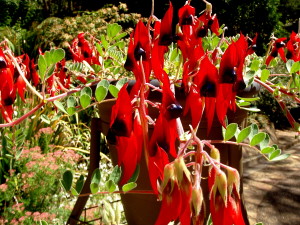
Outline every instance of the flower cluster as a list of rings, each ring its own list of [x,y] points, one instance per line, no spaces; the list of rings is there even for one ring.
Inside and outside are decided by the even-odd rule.
[[[203,115],[207,118],[207,133],[209,133],[215,116],[222,126],[226,127],[225,118],[229,111],[236,111],[236,95],[248,85],[244,78],[246,57],[254,53],[256,45],[257,35],[252,39],[241,34],[237,40],[221,38],[219,45],[211,51],[205,50],[203,46],[203,39],[209,33],[219,36],[222,31],[219,26],[217,16],[212,14],[212,7],[210,3],[206,4],[206,9],[198,18],[195,13],[195,9],[188,1],[178,12],[178,23],[173,31],[173,20],[174,10],[171,3],[163,18],[159,20],[152,15],[146,25],[142,21],[138,22],[130,38],[125,68],[133,73],[136,79],[134,86],[130,88],[126,84],[120,91],[112,112],[109,134],[109,141],[116,146],[118,157],[118,164],[123,170],[121,185],[129,181],[141,160],[142,149],[144,149],[151,185],[154,192],[162,202],[161,210],[156,222],[157,225],[167,224],[171,221],[179,221],[183,224],[190,224],[191,218],[194,224],[203,224],[205,218],[203,192],[200,183],[204,164],[210,164],[208,184],[210,204],[210,210],[214,224],[244,224],[239,191],[239,175],[237,170],[221,163],[219,157],[213,157],[219,154],[217,149],[207,142],[200,141],[195,134]],[[165,56],[172,42],[176,44],[182,55],[182,73],[181,80],[172,81],[164,67]],[[296,61],[299,57],[299,38],[293,34],[287,44],[282,44],[283,39],[279,39],[274,42],[271,54],[266,61],[267,65],[278,52],[283,58],[283,47],[288,46],[287,56]],[[192,137],[188,141],[180,139],[183,128],[179,118],[191,116],[191,129]],[[174,91],[174,85],[179,87],[186,97],[185,106],[180,104]],[[153,102],[149,95],[149,89],[163,93],[161,100]],[[151,118],[150,108],[158,108],[159,114],[156,118]],[[228,46],[223,53],[220,47],[221,41],[226,41]],[[158,87],[154,87],[149,81],[154,78],[159,81]],[[209,156],[204,149],[204,145],[209,148],[214,156]],[[195,161],[190,161],[187,155],[195,157]],[[150,133],[149,123],[153,129]],[[190,152],[189,148],[195,149]]]

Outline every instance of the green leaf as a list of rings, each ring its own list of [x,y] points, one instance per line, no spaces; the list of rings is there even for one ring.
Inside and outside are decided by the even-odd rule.
[[[53,102],[56,107],[61,111],[67,114],[68,114],[65,109],[61,102],[60,102],[57,100],[56,100]]]
[[[71,187],[71,189],[70,190],[72,195],[76,196],[80,195],[79,194],[75,188]]]
[[[39,75],[41,78],[41,80],[44,80],[45,73],[47,68],[47,64],[44,56],[43,55],[39,55],[38,62]]]
[[[237,102],[237,103],[239,107],[243,107],[251,105],[251,103],[249,102]]]
[[[68,109],[67,107],[67,112],[70,116],[76,113],[76,108],[74,107],[69,107]]]
[[[73,96],[69,96],[67,100],[67,105],[68,109],[70,107],[75,107],[76,103],[76,98]]]
[[[103,86],[99,86],[97,85],[95,93],[96,100],[99,102],[105,99],[106,95],[107,97],[108,90],[107,88]]]
[[[110,39],[116,36],[122,29],[123,28],[119,25],[115,23],[113,24],[108,24],[107,27],[107,34]]]
[[[294,63],[294,61],[292,60],[288,60],[286,63],[286,67],[289,73],[291,74],[291,70]]]
[[[110,84],[108,80],[102,79],[104,80],[102,80],[96,85],[99,86],[103,86],[107,88],[108,88]]]
[[[123,78],[121,79],[116,83],[116,87],[120,90],[123,86],[125,84],[129,81],[128,80],[127,78]]]
[[[137,166],[134,173],[130,179],[129,178],[128,182],[136,182],[138,178],[140,171],[140,167],[138,164]]]
[[[100,181],[101,177],[100,169],[98,168],[94,170],[92,175],[91,180],[90,189],[92,194],[94,194],[98,192],[99,188]]]
[[[52,64],[48,67],[47,68],[45,75],[45,79],[46,79],[52,75],[55,69],[55,64]]]
[[[90,185],[90,189],[92,194],[96,194],[98,192],[99,188],[99,184],[95,183],[91,183]]]
[[[108,180],[105,184],[107,190],[112,193],[113,192],[117,189],[117,187],[115,183],[111,180]]]
[[[270,75],[270,71],[266,69],[263,69],[261,73],[261,77],[260,77],[262,82],[264,82],[268,79]]]
[[[105,186],[108,191],[112,193],[113,192],[117,189],[117,185],[112,180],[108,180],[107,182],[106,180]]]
[[[278,156],[276,156],[276,157],[272,159],[272,161],[276,161],[283,160],[289,157],[291,155],[289,154],[282,154]]]
[[[251,126],[249,126],[245,128],[241,130],[242,131],[238,134],[237,139],[237,143],[239,143],[246,139],[250,134],[251,132]]]
[[[48,222],[44,221],[45,220],[40,220],[40,225],[48,225]]]
[[[260,61],[256,59],[254,59],[251,64],[250,67],[251,70],[256,71],[259,69]]]
[[[80,95],[84,95],[85,94],[91,97],[92,95],[92,89],[89,87],[85,87],[81,90]]]
[[[110,84],[108,90],[109,88],[109,92],[113,95],[112,96],[116,98],[118,97],[119,89],[115,86]]]
[[[276,150],[272,152],[269,156],[269,160],[272,160],[277,157],[281,154],[281,150],[280,149],[276,149]]]
[[[72,185],[73,179],[73,175],[71,171],[69,170],[68,170],[64,172],[63,177],[62,183],[66,191],[69,191]]]
[[[226,141],[230,140],[233,136],[235,136],[238,126],[238,124],[234,123],[229,124],[226,128],[225,134],[224,136],[224,140]]]
[[[266,133],[260,132],[262,133],[258,133],[253,136],[253,138],[251,138],[250,143],[251,146],[254,146],[258,144],[263,141],[266,137]]]
[[[261,222],[259,222],[254,225],[263,225],[263,223]]]
[[[260,149],[263,149],[269,146],[270,138],[268,134],[266,133],[265,139],[261,142],[260,143]]]
[[[115,184],[119,184],[118,183],[121,177],[122,173],[121,167],[117,166],[115,166],[111,174],[110,175],[109,180],[112,180]]]
[[[101,42],[102,44],[105,49],[107,49],[109,46],[109,44],[106,39],[104,35],[102,35],[100,36]]]
[[[63,49],[59,48],[60,49],[56,49],[52,52],[50,53],[52,53],[51,55],[52,57],[51,56],[52,60],[52,63],[56,63],[61,61],[65,56],[65,51]]]
[[[246,98],[244,97],[236,96],[238,99],[249,102],[256,101],[260,99],[259,97]]]
[[[94,170],[91,178],[91,183],[95,183],[99,184],[101,179],[101,173],[99,168],[98,168]]]
[[[119,40],[126,36],[128,34],[125,32],[122,33],[114,37],[113,40]],[[125,43],[124,41],[120,41],[115,44],[118,46],[122,49]]]
[[[75,188],[78,194],[79,193],[80,193],[83,187],[84,183],[84,177],[85,176],[81,175],[80,176],[76,183]]]
[[[300,71],[300,62],[298,61],[296,62],[294,62],[291,68],[290,73],[298,73],[296,72]]]
[[[137,184],[135,182],[132,182],[128,183],[122,186],[122,191],[127,192],[135,188],[136,186],[137,188]]]
[[[89,95],[85,94],[84,94],[80,96],[80,103],[83,108],[85,108],[90,105],[91,101],[91,97]]]
[[[273,147],[268,146],[268,147],[263,148],[261,151],[261,153],[266,154],[268,154],[274,151],[276,149]]]
[[[172,62],[176,60],[179,56],[179,52],[180,53],[178,48],[173,48],[170,54],[170,59],[168,59]]]
[[[50,52],[48,51],[47,50],[44,54],[44,56],[46,63],[47,67],[51,65],[52,64],[53,64],[52,56]]]
[[[251,127],[251,134],[250,132],[249,137],[250,141],[253,137],[253,136],[257,134],[259,129],[258,128],[257,124],[252,124]]]

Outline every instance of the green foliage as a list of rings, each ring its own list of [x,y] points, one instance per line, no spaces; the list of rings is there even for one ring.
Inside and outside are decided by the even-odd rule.
[[[228,141],[230,139],[235,136],[236,140],[237,143],[241,143],[243,141],[247,138],[249,139],[249,147],[255,147],[256,150],[258,145],[260,149],[260,153],[262,154],[271,161],[277,161],[285,159],[289,157],[289,154],[281,154],[281,150],[279,149],[277,145],[269,146],[270,138],[268,134],[264,132],[260,132],[258,127],[255,123],[241,130],[238,129],[237,124],[233,123],[230,123],[223,131],[223,135],[224,141]]]

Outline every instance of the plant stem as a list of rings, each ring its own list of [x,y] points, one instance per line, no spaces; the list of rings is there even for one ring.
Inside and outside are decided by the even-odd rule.
[[[17,69],[20,75],[30,90],[42,100],[44,100],[44,97],[32,86],[26,78],[23,72],[15,58],[12,54],[10,50],[7,51],[7,52],[9,56],[13,62],[13,63]]]

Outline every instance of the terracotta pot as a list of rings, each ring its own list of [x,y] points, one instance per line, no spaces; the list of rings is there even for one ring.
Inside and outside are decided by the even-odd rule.
[[[160,202],[158,202],[155,195],[145,194],[121,194],[122,201],[126,218],[129,225],[154,225],[160,209]],[[218,144],[215,146],[220,150],[221,158],[221,162],[237,169],[242,177],[242,150],[241,146]],[[215,117],[212,125],[211,132],[207,135],[206,117],[204,116],[201,121],[197,134],[198,137],[203,140],[222,140],[222,127]],[[101,122],[104,135],[107,135],[109,127],[111,111],[112,107],[115,103],[116,99],[110,99],[102,101],[98,106]],[[151,187],[146,164],[143,156],[143,161],[141,162],[140,175],[137,181],[137,190],[151,190]],[[241,127],[245,127],[246,123],[247,113],[245,110],[237,109],[236,112],[229,112],[227,115],[229,123],[237,123]],[[209,202],[209,198],[208,200],[209,193],[207,185],[207,179],[203,179],[201,187],[202,186],[204,196],[206,204],[207,214],[208,216]],[[245,91],[242,95],[245,97],[253,96],[258,91],[258,87],[255,86]],[[114,165],[116,165],[117,159],[115,146],[109,145],[110,154]],[[185,131],[189,130],[189,125],[192,119],[188,116],[182,118],[183,127]],[[149,106],[149,115],[153,118],[157,118],[159,111]],[[179,95],[175,97],[183,107],[184,105],[184,95],[179,93]],[[161,97],[160,94],[153,94],[153,96],[149,96],[149,99],[155,101],[159,101]],[[208,177],[208,172],[204,170],[203,177]],[[243,196],[242,180],[241,185],[240,194]],[[246,221],[248,221],[245,209],[244,212],[244,217]],[[152,129],[151,127],[150,127],[150,134]]]

